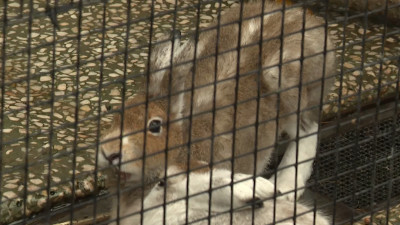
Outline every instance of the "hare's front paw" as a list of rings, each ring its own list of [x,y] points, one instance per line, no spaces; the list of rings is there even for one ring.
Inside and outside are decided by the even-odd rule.
[[[235,174],[234,179],[235,183],[233,187],[234,193],[234,200],[238,201],[240,207],[243,203],[248,203],[254,200],[254,198],[265,199],[274,195],[274,185],[268,180],[261,177],[257,177],[254,180],[251,176],[243,174]],[[255,190],[253,187],[255,181],[256,185],[255,186]],[[255,192],[254,194],[253,196],[253,192]]]
[[[303,180],[302,179],[298,179],[297,186],[297,188],[295,188],[294,179],[289,179],[292,177],[288,177],[280,176],[278,174],[278,178],[276,186],[277,191],[281,193],[280,198],[288,200],[293,202],[297,200],[304,192],[305,183],[301,181]],[[269,180],[272,183],[274,183],[275,179],[273,175]]]
[[[238,208],[246,206],[250,206],[254,204],[259,207],[262,206],[262,200],[273,197],[274,195],[274,185],[268,180],[261,177],[256,177],[254,180],[251,175],[239,174],[235,174],[233,178],[233,208]],[[220,206],[219,208],[222,210],[229,210],[231,205],[231,196],[232,190],[230,177],[220,178],[216,183],[221,188],[217,188],[213,193],[213,202]],[[255,188],[253,187],[255,182]]]

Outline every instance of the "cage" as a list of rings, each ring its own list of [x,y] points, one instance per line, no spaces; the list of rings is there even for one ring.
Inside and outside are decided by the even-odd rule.
[[[277,223],[302,224],[399,224],[400,140],[399,88],[400,82],[400,2],[376,0],[329,1],[217,0],[3,0],[0,4],[1,80],[0,141],[1,145],[0,172],[0,224],[244,224],[273,224]],[[279,184],[286,178],[294,185],[290,190]],[[303,156],[305,152],[316,152],[310,156]]]

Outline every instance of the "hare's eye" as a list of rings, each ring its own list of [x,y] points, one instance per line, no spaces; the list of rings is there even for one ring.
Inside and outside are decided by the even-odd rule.
[[[148,129],[151,133],[156,135],[161,133],[161,130],[162,126],[161,128],[162,123],[161,119],[157,118],[158,119],[151,119],[148,124]]]
[[[164,187],[165,185],[165,179],[161,179],[158,184],[159,187]]]

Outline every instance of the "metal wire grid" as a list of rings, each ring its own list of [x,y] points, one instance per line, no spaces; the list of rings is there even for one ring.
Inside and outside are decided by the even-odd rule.
[[[400,145],[399,134],[399,115],[393,117],[380,121],[373,125],[363,126],[358,130],[352,130],[327,139],[320,146],[319,156],[315,166],[318,170],[318,175],[314,174],[313,178],[309,182],[313,184],[312,189],[352,208],[360,211],[363,215],[370,210],[375,210],[378,206],[388,202],[392,198],[400,195],[400,190],[396,188],[399,184],[400,179],[399,154]],[[358,138],[358,142],[354,141]]]
[[[28,94],[27,99],[27,106],[25,109],[28,116],[26,126],[26,130],[29,130],[29,111],[33,104],[29,100],[29,84],[30,80],[34,77],[40,77],[46,73],[41,73],[31,74],[29,69],[30,61],[30,56],[31,52],[34,48],[39,49],[51,45],[53,49],[52,62],[53,68],[50,73],[54,81],[54,76],[56,71],[58,71],[69,68],[76,68],[78,72],[77,72],[76,76],[78,80],[80,75],[79,68],[84,64],[94,61],[101,61],[100,78],[100,82],[98,88],[85,89],[81,87],[77,84],[76,88],[76,92],[71,95],[75,97],[76,106],[75,117],[76,119],[74,124],[75,130],[79,123],[86,120],[90,120],[98,118],[98,117],[79,118],[78,111],[79,105],[79,101],[78,97],[80,92],[92,90],[97,90],[101,93],[102,88],[108,84],[103,83],[102,74],[103,63],[106,58],[111,56],[104,56],[104,35],[107,30],[113,29],[113,27],[106,27],[105,21],[106,7],[106,1],[84,1],[72,2],[68,5],[58,6],[59,5],[58,1],[55,1],[54,7],[50,6],[50,1],[46,1],[48,6],[46,12],[35,12],[32,1],[29,2],[30,9],[30,13],[27,17],[22,15],[22,9],[20,17],[10,18],[7,17],[7,7],[8,1],[3,1],[4,6],[3,11],[3,18],[2,23],[3,27],[3,32],[2,57],[2,78],[2,97],[4,94],[5,86],[24,81],[28,82],[27,91]],[[33,31],[29,30],[28,44],[27,48],[21,51],[14,52],[10,54],[6,54],[7,43],[6,42],[7,38],[7,34],[6,30],[8,25],[14,23],[18,23],[24,20],[27,20],[29,24],[29,28],[31,28],[33,18],[48,16],[52,22],[54,26],[53,33],[54,37],[58,24],[57,26],[56,16],[58,12],[61,12],[66,10],[75,9],[79,11],[79,20],[78,26],[79,34],[76,38],[78,42],[78,47],[80,44],[80,40],[82,36],[81,31],[82,9],[85,5],[90,4],[103,4],[103,21],[102,28],[97,29],[90,32],[97,33],[101,33],[103,42],[102,43],[102,49],[100,57],[93,60],[81,60],[79,54],[79,47],[77,53],[77,64],[62,68],[56,68],[55,59],[56,61],[55,49],[56,43],[70,39],[75,39],[73,38],[68,38],[57,41],[53,41],[52,43],[40,45],[33,48],[31,48],[29,39],[31,39],[30,35]],[[5,75],[5,64],[8,56],[17,54],[22,52],[27,53],[28,57],[28,70],[26,78],[22,79],[17,79],[6,82]],[[359,144],[359,151],[365,151],[372,155],[374,159],[377,159],[373,162],[374,166],[372,171],[367,169],[365,170],[360,170],[360,172],[363,171],[367,172],[373,175],[373,177],[380,178],[383,168],[388,165],[380,161],[376,157],[381,154],[376,154],[379,152],[372,152],[374,149],[364,143],[363,139],[364,131],[356,131],[357,133],[360,132],[360,136],[355,136],[351,134],[345,134],[352,136],[352,140],[356,139],[355,142]],[[332,168],[332,164],[333,162],[335,168],[339,168],[337,172],[339,175],[343,168],[344,174],[348,170],[359,172],[354,166],[348,167],[344,164],[343,166],[341,161],[328,162],[330,160],[324,161],[325,157],[321,157],[319,162],[320,171],[320,178],[325,177],[332,177],[332,174],[324,170],[323,168]],[[373,200],[358,200],[363,197],[366,198],[366,195],[371,193],[364,193],[360,189],[361,195],[354,194],[354,190],[351,190],[352,196],[349,201],[348,192],[347,195],[339,193],[335,197],[338,202],[342,200],[351,205],[359,207],[368,205]],[[378,147],[380,153],[388,155],[388,148],[381,147],[384,146],[377,143],[384,143],[388,141],[392,141],[390,151],[399,146],[398,145],[398,139],[394,136],[390,137],[381,135],[382,133],[385,134],[385,132],[379,133],[374,133],[374,147]],[[342,142],[346,142],[340,138],[339,140],[335,139],[334,141],[322,145],[322,149],[332,149],[333,153],[340,159],[342,157],[348,158],[349,154],[358,159],[359,159],[359,156],[345,151],[340,150],[342,146]],[[124,78],[113,82],[122,82],[123,86],[123,90],[126,89],[125,83],[123,81],[129,78],[134,77],[146,75],[146,74],[133,74],[129,75],[126,70],[127,62],[126,62],[128,55],[132,50],[127,47],[123,52],[116,53],[124,55],[124,66]],[[72,222],[74,217],[74,208],[79,204],[72,199],[70,207],[70,222]],[[17,140],[27,140],[26,141],[26,149],[30,149],[29,142],[29,138],[38,134],[27,132],[26,136]],[[48,104],[53,105],[54,101],[68,97],[66,96],[62,96],[60,97],[52,95],[52,99],[48,102],[35,103],[35,105],[39,104]],[[376,192],[374,194],[377,201],[385,199],[389,196],[384,194],[390,192],[384,192],[380,193]],[[328,194],[332,191],[333,187],[326,185],[322,185],[318,189]],[[127,26],[126,40],[126,46],[128,46],[129,32],[131,22],[124,24],[120,24],[115,27],[123,26]],[[50,143],[51,145],[52,135],[52,131],[55,129],[62,129],[68,126],[64,126],[56,127],[51,127],[48,132]],[[154,10],[154,0],[151,8],[152,12],[151,13],[152,17],[143,19],[141,20],[148,20],[152,21],[156,16],[162,16],[160,15],[155,15]],[[150,28],[150,40],[148,46],[141,46],[136,49],[139,49],[145,47],[152,48],[153,41],[152,40],[152,25]],[[383,187],[387,186],[380,186],[377,184],[391,179],[386,176],[382,176],[380,180],[374,181],[376,186]],[[108,113],[120,112],[123,119],[123,112],[126,107],[133,107],[131,106],[125,106],[123,102],[121,110],[112,110]],[[25,172],[25,187],[27,186],[27,179],[28,169],[31,164],[27,164],[24,166]],[[391,127],[391,123],[390,121],[383,123],[383,129],[387,129]],[[128,21],[130,21],[130,1],[128,1],[128,8],[127,13]],[[96,198],[93,198],[93,204],[94,208],[93,210],[93,214],[96,215]],[[74,155],[76,151],[84,150],[79,148],[75,142],[73,152]],[[197,20],[196,31],[195,37],[198,37],[199,27],[199,20]],[[5,112],[2,106],[1,115],[2,121],[5,115],[11,112]],[[48,161],[50,169],[51,167],[51,160],[52,154],[50,151],[49,155],[49,159]],[[367,157],[362,163],[364,164],[370,162],[371,157]],[[398,154],[393,154],[393,150],[391,153],[394,161],[398,158]],[[175,9],[166,13],[173,13],[176,18],[177,7]],[[47,192],[50,193],[50,179],[48,179]],[[397,164],[394,164],[394,174],[398,171]],[[16,141],[16,140],[7,141],[2,139],[2,143],[8,143]],[[99,107],[97,111],[98,111],[98,115],[105,115],[101,111]],[[25,200],[28,193],[25,188],[24,194],[24,198]],[[120,198],[120,190],[118,189],[116,196],[118,198]],[[197,5],[197,11],[200,12],[200,1]],[[23,223],[29,221],[24,215]],[[394,178],[393,183],[397,185],[398,180]],[[368,14],[363,14],[365,20],[366,22]],[[1,101],[1,105],[4,106],[4,96]],[[3,170],[3,174],[13,170]],[[382,45],[385,38],[385,34],[382,37]],[[52,92],[54,92],[54,82],[52,84]],[[122,99],[126,98],[124,97],[124,91],[122,91]],[[101,120],[97,119],[98,126],[100,126],[100,121]],[[99,98],[99,106],[101,105],[101,98]],[[47,217],[47,222],[50,222],[50,217]],[[365,42],[365,32],[364,34],[363,45]],[[73,181],[75,178],[75,172],[72,177]],[[75,140],[77,139],[77,134],[75,131]],[[74,186],[74,182],[72,182],[73,186],[72,190],[75,190]],[[175,22],[172,30],[175,31]],[[3,130],[3,124],[1,124],[1,130]],[[359,182],[365,181],[362,178]],[[395,192],[392,194],[395,195],[399,193]],[[353,201],[358,201],[357,205]],[[48,205],[47,210],[49,210],[50,205]],[[325,28],[327,27],[327,23],[325,23]],[[152,53],[149,49],[149,55]],[[339,94],[339,103],[341,97]],[[73,166],[77,163],[74,161]],[[336,192],[337,194],[337,187],[335,187]],[[144,210],[142,207],[141,214]],[[239,79],[238,75],[235,79]],[[216,81],[213,85],[217,85]],[[215,99],[214,101],[214,107],[215,109]],[[381,127],[377,130],[381,131]],[[234,162],[232,158],[232,166]],[[27,157],[25,162],[28,162]],[[338,175],[333,177],[338,178]],[[210,220],[210,217],[205,219]],[[147,77],[149,75],[147,70]],[[192,77],[193,79],[194,74],[193,72]],[[98,136],[100,134],[98,129]],[[193,88],[192,91],[192,97],[193,95]],[[198,17],[201,15],[198,13]],[[298,115],[301,112],[297,112]],[[396,129],[396,135],[398,132]],[[343,73],[343,67],[342,68],[341,68]],[[345,140],[349,143],[350,141]],[[261,47],[261,42],[259,44]],[[2,136],[2,131],[0,133]],[[50,177],[50,172],[48,176]],[[325,8],[328,10],[328,7]],[[218,46],[218,43],[215,44]],[[340,117],[340,114],[337,115]],[[330,159],[334,159],[327,157]],[[326,165],[330,165],[330,167]],[[365,175],[363,175],[365,179]],[[282,55],[281,60],[282,62]],[[122,126],[122,119],[121,124]],[[218,55],[218,49],[217,52]],[[214,124],[214,118],[213,121]],[[357,125],[358,128],[358,122]]]
[[[315,190],[324,193],[333,198],[333,193],[337,194],[336,200],[342,202],[354,208],[372,208],[377,204],[388,199],[389,191],[389,185],[395,185],[398,183],[399,169],[397,165],[399,144],[398,136],[399,128],[399,117],[387,119],[378,123],[377,129],[375,126],[363,127],[358,131],[353,130],[328,139],[321,144],[320,149],[320,155],[319,159],[316,163],[318,168],[319,178],[317,186]],[[398,195],[399,189],[393,189],[391,193],[394,196]],[[354,140],[357,136],[360,139],[357,145]],[[370,187],[373,181],[375,187]]]

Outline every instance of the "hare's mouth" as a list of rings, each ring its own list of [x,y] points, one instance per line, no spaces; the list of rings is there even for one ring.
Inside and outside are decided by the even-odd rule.
[[[119,176],[122,182],[123,181],[129,181],[132,176],[132,174],[126,172],[120,171],[119,172]]]
[[[114,168],[115,176],[115,177],[120,179],[120,182],[124,182],[122,183],[128,182],[130,181],[133,175],[134,174],[130,173],[120,170],[116,167],[112,167]]]

